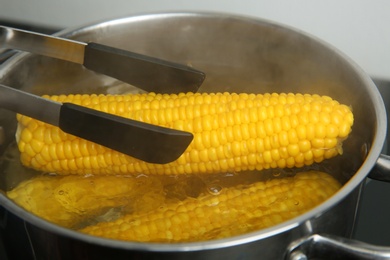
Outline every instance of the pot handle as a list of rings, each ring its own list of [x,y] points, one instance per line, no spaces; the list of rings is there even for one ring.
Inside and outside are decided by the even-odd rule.
[[[285,260],[297,260],[320,259],[344,260],[349,259],[359,259],[363,260],[374,259],[378,260],[385,259],[390,259],[390,247],[376,246],[358,241],[355,240],[328,235],[313,234],[313,235],[303,238],[292,243],[289,247],[286,256]]]
[[[372,245],[370,244],[350,239],[344,238],[326,234],[314,234],[295,241],[291,243],[287,251],[285,260],[306,260],[314,258],[315,259],[330,259],[334,260],[357,259],[365,260],[372,259],[390,259],[390,247]],[[390,155],[381,154],[373,168],[368,175],[369,178],[380,181],[390,182]]]
[[[378,159],[372,170],[370,172],[368,176],[369,178],[380,181],[390,182],[390,157],[389,155],[381,154]]]

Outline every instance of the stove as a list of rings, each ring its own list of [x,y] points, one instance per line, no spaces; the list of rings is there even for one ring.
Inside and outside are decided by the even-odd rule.
[[[390,246],[390,226],[389,222],[390,216],[390,210],[388,198],[390,198],[390,183],[381,182],[375,180],[367,179],[366,182],[354,235],[353,238],[363,242],[385,246]],[[34,259],[26,231],[23,228],[23,221],[6,211],[0,205],[0,260],[7,260],[22,259],[27,260]],[[386,105],[387,114],[389,114],[390,102],[390,80],[372,78],[381,93]],[[49,34],[60,30],[57,28],[38,27],[33,25],[17,24],[0,20],[0,24],[7,26]],[[4,51],[0,52],[0,64],[10,56],[12,55],[12,52]],[[3,237],[15,237],[19,244],[13,244],[8,241],[4,241]],[[387,140],[382,153],[390,154],[387,150],[388,144]],[[5,228],[4,223],[7,223],[7,228]],[[9,252],[15,252],[11,256]],[[13,226],[9,226],[10,222]]]

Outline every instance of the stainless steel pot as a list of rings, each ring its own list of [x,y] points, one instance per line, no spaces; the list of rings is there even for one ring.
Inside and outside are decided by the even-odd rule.
[[[207,73],[207,79],[199,91],[272,92],[300,92],[330,95],[341,102],[352,106],[355,114],[355,123],[351,137],[344,143],[344,155],[328,161],[344,186],[338,193],[314,209],[296,218],[268,229],[225,239],[202,242],[171,244],[135,243],[110,240],[86,235],[54,225],[32,215],[11,202],[4,194],[0,194],[0,202],[9,214],[16,215],[21,221],[17,226],[26,232],[36,259],[260,259],[303,259],[322,256],[345,259],[354,254],[363,257],[366,252],[360,253],[349,248],[344,252],[334,236],[348,238],[353,230],[361,192],[365,179],[377,162],[385,140],[387,123],[384,105],[379,92],[371,80],[354,62],[332,47],[318,39],[294,29],[263,20],[222,14],[204,13],[168,13],[137,16],[114,20],[76,29],[64,30],[57,35],[83,41],[93,41],[161,58],[191,65]],[[37,94],[119,92],[131,87],[101,75],[97,75],[77,65],[39,56],[21,53],[6,62],[0,69],[0,83],[30,91]],[[4,137],[0,147],[1,153],[14,138],[15,126],[14,114],[1,110],[0,121]],[[28,174],[17,175],[5,171],[7,160],[3,158],[0,168],[0,186],[3,191],[27,177]],[[327,245],[337,245],[336,250],[327,250]]]

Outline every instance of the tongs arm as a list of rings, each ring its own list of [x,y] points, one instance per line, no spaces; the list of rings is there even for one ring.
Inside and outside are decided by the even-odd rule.
[[[26,115],[58,127],[65,132],[99,144],[147,162],[162,164],[171,162],[178,159],[192,141],[193,137],[192,133],[158,126],[106,113],[74,104],[57,102],[0,84],[0,107],[19,113]]]
[[[0,27],[0,48],[6,48],[22,50],[59,59],[84,65],[88,69],[110,76],[140,88],[144,90],[163,93],[192,92],[196,92],[205,79],[205,74],[202,72],[185,65],[141,54],[96,43],[86,43],[38,33],[1,26]]]

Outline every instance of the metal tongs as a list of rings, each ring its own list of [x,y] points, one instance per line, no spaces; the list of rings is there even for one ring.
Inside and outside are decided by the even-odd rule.
[[[0,84],[0,107],[29,116],[53,125],[60,127],[63,131],[94,142],[150,163],[166,163],[176,160],[185,150],[193,139],[193,135],[190,133],[153,125],[105,113],[73,104],[54,102],[29,93],[6,86]],[[205,77],[204,73],[184,65],[171,62],[95,43],[85,43],[8,27],[0,26],[0,48],[21,50],[52,57],[84,65],[88,69],[113,77],[136,86],[147,91],[168,93],[196,91],[202,83]]]
[[[188,66],[132,52],[115,48],[97,43],[86,43],[53,36],[2,26],[0,26],[0,49],[15,49],[51,57],[83,65],[85,67],[93,71],[107,75],[133,85],[147,91],[166,93],[189,92],[196,92],[205,79],[205,74]]]

